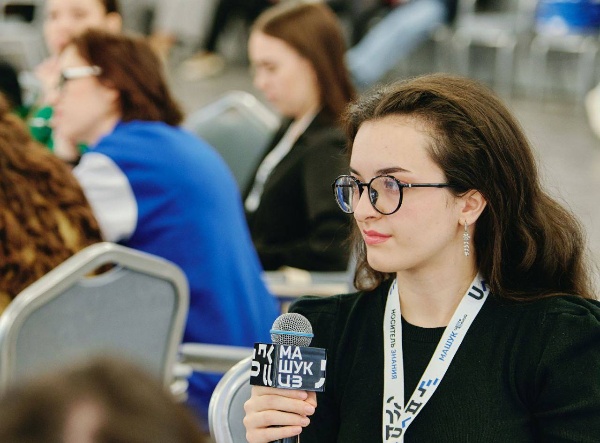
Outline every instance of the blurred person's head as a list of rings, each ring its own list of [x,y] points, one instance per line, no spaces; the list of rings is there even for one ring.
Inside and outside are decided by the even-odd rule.
[[[205,439],[190,412],[175,402],[171,395],[163,389],[159,382],[132,364],[104,357],[79,366],[73,366],[13,388],[0,398],[0,441],[14,443],[117,443],[204,443]]]
[[[84,247],[101,240],[98,225],[78,183],[67,165],[47,150],[33,141],[24,122],[11,112],[6,100],[0,95],[0,241],[2,245],[0,249],[0,311],[22,290]]]
[[[56,55],[62,51],[72,38],[90,28],[97,28],[112,32],[120,32],[122,24],[118,0],[46,0],[46,12],[44,24],[44,34],[47,46],[51,54]]]
[[[179,124],[183,117],[183,113],[170,92],[162,69],[163,65],[145,40],[141,38],[109,33],[98,30],[89,30],[74,38],[61,54],[61,80],[58,86],[60,90],[55,105],[53,124],[60,135],[71,141],[93,145],[103,136],[111,132],[118,121],[128,122],[133,120],[158,121],[173,125]]]
[[[344,60],[346,48],[342,31],[335,14],[326,4],[287,2],[268,9],[259,16],[253,25],[248,45],[249,55],[255,74],[254,84],[283,116],[298,118],[322,107],[336,117],[340,115],[345,107],[355,94]]]

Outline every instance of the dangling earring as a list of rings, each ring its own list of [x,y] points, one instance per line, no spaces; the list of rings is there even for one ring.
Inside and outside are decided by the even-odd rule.
[[[465,219],[464,227],[463,240],[463,248],[464,254],[467,258],[470,254],[470,236],[468,232],[468,224]]]

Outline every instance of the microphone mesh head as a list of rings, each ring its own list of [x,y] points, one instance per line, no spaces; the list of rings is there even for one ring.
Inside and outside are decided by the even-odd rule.
[[[303,315],[295,313],[287,313],[279,316],[274,322],[271,331],[271,339],[274,344],[308,347],[309,346],[313,336],[311,323]]]

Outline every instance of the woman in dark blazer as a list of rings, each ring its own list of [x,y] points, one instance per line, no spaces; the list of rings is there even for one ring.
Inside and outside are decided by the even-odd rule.
[[[253,240],[265,269],[271,270],[286,266],[316,271],[341,271],[347,269],[349,252],[346,242],[350,231],[348,217],[339,211],[331,195],[331,184],[339,174],[348,173],[345,158],[345,137],[339,124],[340,116],[347,104],[354,98],[355,92],[344,63],[345,44],[342,32],[335,15],[327,5],[314,3],[285,3],[269,9],[259,16],[252,29],[249,42],[249,55],[255,74],[254,84],[286,119],[257,169],[254,182],[245,192],[246,213]]]

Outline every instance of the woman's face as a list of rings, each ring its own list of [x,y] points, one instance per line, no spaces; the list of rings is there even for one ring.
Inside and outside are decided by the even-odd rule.
[[[372,268],[382,272],[395,273],[437,269],[438,265],[446,266],[464,258],[463,253],[459,198],[454,197],[448,188],[404,188],[402,206],[392,215],[382,215],[372,207],[365,188],[353,215],[366,244],[367,260]],[[368,182],[375,176],[390,175],[405,183],[446,183],[445,175],[438,165],[430,158],[426,148],[433,142],[422,123],[413,118],[402,116],[388,116],[378,120],[368,121],[360,126],[354,141],[350,163],[351,171],[361,182]]]
[[[99,0],[47,0],[46,15],[44,26],[44,32],[46,43],[51,54],[56,55],[60,53],[65,47],[73,36],[75,36],[90,28],[97,28],[112,32],[119,32],[121,25],[120,17],[116,13],[107,14],[103,3]]]
[[[311,63],[283,40],[272,37],[256,31],[251,34],[249,41],[249,57],[254,70],[254,86],[262,91],[269,102],[284,116],[294,118],[299,118],[309,112],[315,111],[320,105],[320,90],[315,71]]]
[[[70,45],[66,47],[60,59],[61,72],[68,77],[69,75],[73,77],[63,82],[54,105],[53,124],[57,135],[75,143],[84,143],[92,146],[103,136],[112,131],[114,127],[120,118],[119,97],[119,91],[102,84],[94,73],[88,71],[84,74],[73,76],[78,70],[73,68],[89,67],[89,63],[79,55],[74,46]]]

